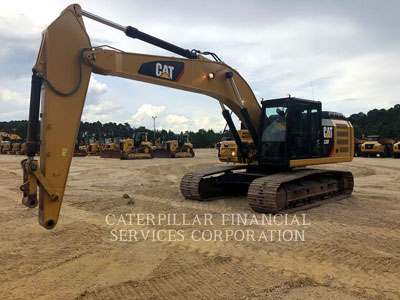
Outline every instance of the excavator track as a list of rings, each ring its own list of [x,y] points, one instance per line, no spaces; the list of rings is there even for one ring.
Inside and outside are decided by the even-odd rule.
[[[193,172],[187,174],[182,178],[180,186],[182,195],[187,199],[191,199],[201,201],[207,201],[211,200],[217,196],[236,195],[234,188],[239,182],[232,181],[233,175],[244,174],[247,178],[248,186],[247,197],[251,208],[255,211],[263,213],[279,213],[283,212],[287,213],[319,206],[325,203],[342,199],[349,196],[352,192],[354,184],[352,172],[314,169],[300,169],[270,174],[255,173],[248,170],[246,172],[235,174],[231,171],[237,170],[246,169],[246,166],[218,166],[207,169]],[[240,183],[246,185],[245,181]]]
[[[191,172],[186,174],[182,179],[180,185],[180,189],[183,196],[187,199],[191,199],[201,201],[206,201],[210,200],[209,198],[222,193],[221,189],[217,184],[218,177],[212,177],[212,175],[216,175],[222,173],[227,173],[233,171],[233,170],[246,169],[246,166],[241,166],[225,165],[223,166],[218,166],[202,170]]]
[[[265,213],[292,212],[311,208],[333,200],[338,200],[348,196],[352,193],[354,182],[353,176],[351,172],[311,169],[301,169],[288,172],[283,172],[255,179],[249,186],[248,195],[249,206],[255,211]]]

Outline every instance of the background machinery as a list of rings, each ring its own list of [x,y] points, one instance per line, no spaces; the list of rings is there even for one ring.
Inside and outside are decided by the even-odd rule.
[[[180,134],[176,135],[175,139],[164,142],[165,143],[156,142],[155,149],[153,152],[155,157],[168,158],[168,157],[173,158],[177,158],[194,157],[195,155],[193,148],[193,144],[189,140],[189,134]]]
[[[16,155],[25,155],[25,143],[23,139],[20,138],[18,139],[11,140],[11,154]]]
[[[238,72],[220,60],[217,54],[195,50],[190,51],[156,38],[130,26],[123,26],[82,10],[79,5],[69,5],[59,17],[44,30],[37,61],[33,69],[28,131],[28,140],[26,145],[27,159],[22,161],[23,175],[23,204],[34,208],[39,202],[39,223],[47,229],[53,229],[58,220],[74,148],[91,73],[116,76],[207,95],[218,101],[234,140],[227,148],[236,149],[220,155],[221,161],[235,161],[237,165],[222,165],[209,169],[188,173],[181,180],[180,189],[185,198],[202,201],[220,195],[247,193],[250,206],[258,212],[272,213],[301,205],[316,205],[321,200],[338,196],[344,197],[352,193],[354,176],[348,171],[312,169],[305,167],[313,165],[352,161],[354,152],[354,137],[352,125],[339,114],[322,111],[321,102],[292,98],[286,98],[263,101],[261,106],[248,84]],[[177,54],[182,58],[130,53],[104,47],[93,47],[86,32],[82,16],[86,16],[124,32],[127,36],[142,40]],[[40,107],[42,107],[40,137],[40,163],[34,159],[37,143]],[[241,134],[237,131],[228,108],[239,117],[246,131]]]
[[[87,151],[87,147],[84,145],[80,145],[77,143],[76,143],[74,148],[73,157],[86,157],[88,155]]]
[[[98,141],[94,141],[88,145],[87,150],[89,156],[100,156],[100,153],[102,149],[102,147]]]
[[[101,150],[100,148],[100,158],[115,158],[120,159],[121,157],[121,151],[119,145],[119,143],[117,139],[112,140],[110,139],[102,148]]]
[[[362,155],[362,144],[366,141],[364,137],[362,139],[354,138],[354,156],[361,157]]]
[[[154,157],[153,152],[154,148],[152,144],[148,139],[148,132],[134,132],[132,139],[129,140],[129,144],[120,144],[120,149],[122,150],[122,154],[121,159],[127,160],[136,159],[150,159]]]
[[[139,159],[149,158],[153,158],[153,148],[152,143],[148,141],[148,132],[137,132],[133,134],[132,139],[120,139],[122,140],[115,139],[111,142],[105,145],[104,149],[100,151],[100,158],[114,158],[126,160]]]
[[[398,142],[394,144],[393,149],[393,157],[396,158],[400,158],[400,141],[398,141]]]
[[[367,157],[371,156],[375,157],[378,155],[381,157],[392,157],[393,155],[393,148],[394,140],[380,137],[379,135],[371,135],[367,136],[366,141],[362,144],[361,148],[361,152],[363,157]]]
[[[8,137],[3,137],[2,140],[0,148],[0,153],[3,154],[11,154],[12,152],[11,139]]]
[[[0,132],[0,143],[1,141],[0,152],[2,154],[9,154],[16,155],[25,154],[24,149],[24,145],[25,147],[24,141],[19,135],[15,134],[9,134],[4,132]]]

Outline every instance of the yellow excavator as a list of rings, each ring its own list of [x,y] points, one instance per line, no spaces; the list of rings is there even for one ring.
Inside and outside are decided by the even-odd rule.
[[[39,203],[39,224],[48,229],[53,229],[58,220],[74,148],[91,73],[115,76],[207,95],[218,101],[234,140],[227,148],[234,149],[220,156],[221,161],[234,161],[238,164],[227,164],[208,169],[187,173],[181,180],[180,188],[184,198],[202,201],[218,196],[246,194],[250,205],[256,212],[271,213],[292,209],[298,206],[311,207],[333,198],[349,196],[353,189],[353,176],[349,171],[311,169],[306,166],[352,161],[354,152],[354,140],[353,127],[341,114],[322,111],[321,102],[289,97],[258,102],[251,88],[237,71],[222,61],[215,53],[187,50],[142,32],[131,26],[123,26],[83,10],[77,4],[68,6],[43,32],[42,41],[32,77],[28,133],[28,140],[26,145],[27,159],[22,161],[23,177],[23,204],[33,208]],[[84,16],[124,32],[129,37],[136,38],[174,53],[182,57],[167,57],[126,52],[103,46],[92,46],[83,21]],[[251,138],[241,139],[228,109],[237,115]],[[39,125],[39,111],[42,107],[40,127],[40,164],[35,158]]]
[[[193,148],[193,144],[189,140],[189,134],[180,134],[176,135],[175,139],[167,141],[163,143],[160,142],[158,138],[156,141],[155,150],[153,150],[154,157],[163,158],[179,158],[194,157],[195,155]],[[157,142],[158,139],[158,144]]]

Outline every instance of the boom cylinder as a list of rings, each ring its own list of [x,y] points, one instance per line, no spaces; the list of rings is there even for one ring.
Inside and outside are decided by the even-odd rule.
[[[82,9],[82,15],[116,29],[125,32],[126,35],[132,38],[135,38],[151,44],[153,45],[174,53],[190,59],[198,59],[197,55],[188,50],[175,45],[155,37],[140,31],[136,28],[129,26],[125,27],[121,25],[101,17],[86,11]]]
[[[129,26],[128,26],[125,32],[126,35],[132,38],[136,38],[143,41],[151,44],[174,53],[190,59],[197,59],[197,55],[188,50],[172,44],[140,31],[136,28]]]

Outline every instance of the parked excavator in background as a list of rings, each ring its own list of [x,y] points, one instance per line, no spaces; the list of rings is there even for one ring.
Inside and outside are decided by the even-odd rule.
[[[371,135],[367,136],[366,141],[362,144],[361,148],[362,156],[365,157],[375,157],[378,155],[381,157],[392,157],[393,155],[393,148],[394,140],[380,137],[379,135]]]
[[[156,140],[155,146],[155,150],[153,151],[154,157],[159,158],[181,158],[194,157],[195,155],[193,148],[193,144],[189,140],[189,134],[180,134],[175,136],[175,139],[167,141],[161,142]]]
[[[398,141],[398,142],[394,144],[393,149],[393,157],[396,158],[400,158],[400,141]]]
[[[354,133],[352,125],[339,113],[323,111],[321,102],[290,97],[259,102],[248,84],[237,71],[222,61],[215,53],[184,49],[142,32],[130,26],[125,27],[85,11],[77,4],[67,7],[55,21],[45,29],[37,61],[33,69],[28,129],[27,158],[21,162],[23,173],[23,204],[33,208],[39,203],[39,224],[48,229],[54,228],[58,221],[72,157],[74,144],[76,140],[91,73],[121,77],[207,95],[217,100],[235,142],[225,147],[232,150],[221,153],[220,160],[236,163],[188,173],[181,179],[180,190],[185,198],[203,201],[219,196],[246,194],[250,207],[257,212],[268,213],[318,206],[327,201],[349,196],[352,192],[354,183],[352,173],[344,170],[310,169],[306,166],[352,161],[354,154]],[[103,46],[93,47],[85,28],[83,15],[124,32],[127,36],[147,42],[182,56],[179,58],[126,52]],[[40,164],[35,158],[39,126],[40,106],[46,113],[42,114],[40,137]],[[239,134],[227,107],[238,117],[247,131]],[[142,153],[152,153],[149,144]],[[126,157],[138,155],[130,150]],[[135,139],[135,147],[139,147]]]

